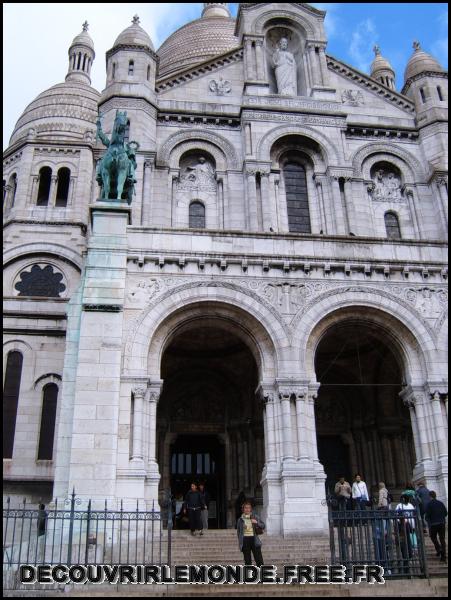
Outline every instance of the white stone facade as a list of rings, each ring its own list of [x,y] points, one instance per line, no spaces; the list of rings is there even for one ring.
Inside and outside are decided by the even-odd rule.
[[[50,89],[39,107],[30,106],[16,128],[4,158],[4,283],[5,305],[4,366],[10,350],[24,354],[12,458],[3,459],[7,490],[34,500],[66,496],[74,487],[80,498],[151,506],[158,499],[164,478],[157,411],[164,384],[162,365],[167,347],[188,324],[195,338],[196,327],[208,322],[241,340],[251,353],[258,373],[255,390],[264,430],[260,477],[263,511],[270,532],[320,533],[327,525],[324,484],[326,476],[318,455],[314,406],[321,386],[314,366],[317,347],[331,327],[357,319],[379,331],[399,358],[403,388],[398,401],[408,406],[415,457],[412,480],[423,480],[443,499],[447,499],[447,157],[447,74],[432,65],[408,79],[401,94],[325,53],[324,12],[302,3],[241,4],[235,28],[236,46],[225,53],[159,78],[156,52],[143,34],[134,41],[134,24],[107,55],[107,86],[100,97],[71,66],[66,83],[51,89],[63,97],[59,113],[50,111]],[[117,109],[128,112],[131,139],[139,142],[136,193],[131,204],[100,202],[94,164],[105,150],[94,136],[97,103],[103,117],[103,131],[110,134]],[[294,156],[305,171],[311,233],[290,232],[284,160]],[[59,386],[52,461],[36,460],[43,386],[51,380]],[[56,297],[21,296],[15,284],[34,264],[52,266],[66,288]],[[270,58],[281,35],[287,35],[297,66],[297,97],[280,96]],[[234,477],[230,436],[225,432],[227,485],[224,494],[229,507],[241,485],[251,491],[252,473]],[[71,170],[67,206],[57,206],[57,172],[64,167]],[[189,229],[189,204],[197,200],[206,206],[205,229]],[[53,170],[48,205],[36,206],[42,167]],[[76,96],[85,85],[86,104],[75,115],[65,110],[64,94]],[[397,214],[401,238],[388,240],[385,213]],[[192,174],[199,157],[204,157],[214,171],[213,181]],[[224,3],[204,11],[203,20],[228,18]],[[392,184],[385,194],[377,192],[379,169]],[[83,38],[71,47],[94,52]],[[420,87],[427,90],[426,106],[418,96]],[[243,437],[241,449],[252,450]],[[374,473],[383,476],[374,459]],[[358,470],[370,467],[357,461]],[[256,444],[256,471],[260,463]],[[396,463],[396,444],[391,450]]]

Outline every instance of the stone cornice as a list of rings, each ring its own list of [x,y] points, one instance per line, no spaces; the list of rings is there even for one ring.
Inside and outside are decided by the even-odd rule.
[[[373,91],[391,103],[411,114],[415,114],[415,107],[414,102],[400,94],[377,82],[367,75],[331,56],[326,55],[328,67],[349,79],[355,83],[359,84],[364,87]]]
[[[57,221],[50,221],[27,219],[12,219],[10,220],[6,220],[3,226],[4,229],[8,226],[15,224],[39,225],[43,225],[55,227],[55,226],[59,227],[64,226],[79,227],[84,235],[86,235],[87,229],[87,225],[82,222],[69,221],[65,220]]]
[[[243,56],[243,48],[239,47],[224,54],[189,68],[157,80],[156,85],[156,90],[158,94],[169,89],[196,79],[225,66],[242,60]]]
[[[400,94],[406,94],[408,91],[412,83],[416,81],[425,77],[436,77],[446,79],[448,79],[448,72],[429,71],[425,71],[418,74],[410,78],[405,82]]]
[[[142,45],[132,44],[120,44],[115,46],[106,52],[106,58],[107,60],[116,54],[117,52],[125,50],[129,50],[134,52],[139,51],[143,52],[154,59],[155,61],[159,62],[159,58],[155,51],[152,50],[146,46]]]
[[[397,128],[377,127],[373,125],[368,126],[359,124],[356,125],[352,124],[348,124],[346,132],[346,136],[351,137],[357,137],[372,138],[380,140],[393,139],[399,139],[415,141],[419,139],[419,132],[414,129]]]

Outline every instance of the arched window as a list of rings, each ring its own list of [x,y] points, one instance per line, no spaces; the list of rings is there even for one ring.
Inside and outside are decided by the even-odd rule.
[[[116,63],[113,63],[112,68],[112,77],[113,81],[115,79],[116,69]]]
[[[305,168],[297,163],[289,162],[283,167],[286,194],[289,229],[290,232],[305,233],[311,233],[311,228],[308,197],[306,173]]]
[[[147,81],[150,81],[150,75],[151,69],[149,64],[147,67]]]
[[[189,227],[192,228],[203,229],[206,227],[205,212],[205,207],[200,201],[195,201],[190,204],[189,209]]]
[[[57,191],[55,205],[57,207],[66,207],[67,205],[69,189],[70,181],[70,169],[64,167],[59,169],[58,173],[57,182]]]
[[[82,57],[81,53],[78,53],[77,69],[77,70],[80,69],[81,61],[81,55]]]
[[[21,352],[17,351],[10,351],[7,356],[5,377],[4,384],[3,407],[3,458],[12,458],[16,423],[17,411],[19,396],[23,358]]]
[[[6,202],[8,207],[10,208],[14,206],[16,194],[17,186],[17,175],[18,174],[14,173],[10,176],[8,184],[4,192],[4,196],[6,193]]]
[[[50,383],[44,386],[43,391],[42,411],[41,416],[40,432],[37,459],[40,460],[52,460],[53,454],[54,437],[56,417],[56,411],[58,391],[58,386],[54,383]]]
[[[84,71],[86,67],[87,54],[86,56],[86,53],[83,57],[83,61],[82,70]]]
[[[134,74],[134,61],[132,60],[129,61],[128,75],[130,76]]]
[[[393,212],[389,212],[385,213],[384,217],[387,234],[388,239],[401,239],[401,233],[398,216]]]
[[[437,86],[437,90],[438,96],[440,101],[443,101],[443,94],[440,86]]]
[[[420,94],[422,102],[423,103],[427,102],[426,101],[426,98],[425,93],[423,88],[420,88]]]
[[[50,167],[42,167],[39,172],[39,184],[37,200],[37,206],[47,206],[49,201],[49,197],[51,182],[52,171]]]

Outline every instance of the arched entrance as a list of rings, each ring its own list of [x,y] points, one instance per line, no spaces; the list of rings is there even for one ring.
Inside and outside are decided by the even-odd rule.
[[[367,484],[370,494],[376,495],[378,482],[383,481],[394,495],[400,494],[407,481],[411,481],[415,460],[415,450],[409,412],[399,396],[405,384],[401,354],[389,332],[369,320],[363,320],[348,314],[326,328],[317,345],[315,355],[315,368],[317,380],[320,384],[315,410],[319,459],[326,471],[326,491],[331,493],[340,474],[352,482],[355,473],[360,473]]]
[[[162,354],[161,378],[164,382],[157,413],[157,460],[161,476],[160,490],[170,489],[175,496],[185,495],[192,481],[205,482],[211,498],[209,526],[223,528],[233,526],[235,499],[242,490],[258,504],[262,504],[261,476],[264,464],[264,439],[263,412],[255,393],[258,385],[258,367],[243,330],[229,319],[218,316],[199,316],[182,323],[171,335]]]

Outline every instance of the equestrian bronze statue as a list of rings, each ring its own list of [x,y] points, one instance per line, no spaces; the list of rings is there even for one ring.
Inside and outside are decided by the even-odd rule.
[[[139,144],[133,141],[131,142],[126,141],[126,133],[128,125],[127,114],[126,112],[117,111],[111,136],[111,140],[103,133],[101,123],[100,114],[97,120],[97,134],[101,141],[108,149],[104,156],[100,160],[97,166],[96,179],[102,189],[101,200],[114,200],[118,201],[125,200],[131,205],[134,190],[134,186],[137,181],[135,175],[135,171],[137,166],[136,157],[136,153],[139,148]]]

